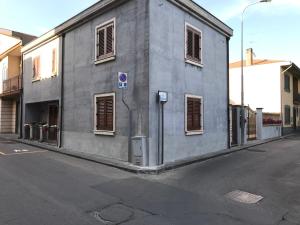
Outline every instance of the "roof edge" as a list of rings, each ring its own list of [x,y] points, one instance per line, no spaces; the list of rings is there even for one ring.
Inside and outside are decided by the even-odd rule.
[[[67,20],[53,29],[42,35],[36,39],[26,45],[22,48],[22,52],[24,53],[37,46],[40,45],[48,40],[67,32],[71,29],[84,23],[88,21],[98,15],[101,11],[106,9],[111,6],[114,7],[129,0],[101,0]],[[228,26],[216,17],[200,6],[191,0],[167,0],[178,6],[182,6],[185,10],[190,12],[196,16],[208,25],[212,27],[220,32],[229,38],[233,35],[233,30]]]
[[[185,7],[187,10],[185,11],[190,11],[200,18],[202,21],[214,28],[218,30],[222,33],[229,38],[232,36],[233,36],[233,29],[231,28],[215,16],[206,10],[198,4],[191,0],[168,0],[168,1],[173,3],[173,4]]]

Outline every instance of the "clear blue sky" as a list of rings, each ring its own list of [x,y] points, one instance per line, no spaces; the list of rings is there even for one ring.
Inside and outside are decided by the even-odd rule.
[[[263,3],[253,6],[247,10],[245,18],[245,48],[252,47],[257,58],[264,59],[277,59],[290,60],[297,63],[300,67],[300,29],[297,21],[300,21],[300,0],[273,0],[272,3]],[[31,0],[22,1],[18,0],[0,0],[0,27],[36,35],[38,36],[60,24],[72,16],[83,10],[98,0],[53,0],[49,1]],[[240,59],[240,15],[245,5],[256,1],[254,0],[228,0],[224,1],[216,0],[194,0],[200,5],[222,20],[234,30],[234,36],[230,42],[230,54],[231,62]]]

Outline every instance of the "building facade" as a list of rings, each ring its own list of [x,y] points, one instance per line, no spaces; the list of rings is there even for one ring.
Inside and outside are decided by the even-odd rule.
[[[61,67],[59,62],[61,62],[60,49],[61,40],[58,36],[57,36],[37,48],[29,48],[28,51],[26,45],[23,49],[23,81],[24,85],[23,106],[23,136],[29,139],[41,141],[58,145],[60,130],[58,129],[59,121],[59,111],[61,92]],[[27,46],[35,45],[35,41],[34,41]]]
[[[56,102],[58,107],[57,120],[58,146],[71,151],[147,166],[155,166],[160,164],[189,159],[228,148],[228,104],[229,100],[228,79],[228,43],[233,31],[205,10],[191,1],[153,0],[149,1],[129,0],[125,1],[105,0],[99,2],[23,48],[24,60],[24,130],[34,122],[42,124],[47,120],[35,115],[38,107],[28,107],[43,102],[51,103]],[[58,74],[54,77],[38,80],[32,79],[35,65],[35,53],[46,47],[49,54],[52,47],[46,46],[55,40],[58,44]],[[118,89],[122,74],[127,78],[126,89]],[[158,91],[164,94],[163,102],[158,101]],[[47,67],[41,56],[39,65]],[[29,129],[29,136],[33,136],[33,128]],[[47,115],[51,118],[49,109]],[[48,64],[54,60],[47,60]],[[40,128],[41,134],[44,128]]]
[[[5,29],[0,29],[0,71],[1,75],[0,82],[0,133],[6,133],[15,134],[20,132],[20,117],[21,108],[22,81],[22,75],[21,77],[22,70],[21,47],[26,44],[32,40],[36,37],[22,33],[17,32]]]
[[[277,60],[267,60],[253,59],[253,49],[247,49],[247,58],[244,63],[244,101],[246,106],[250,106],[252,109],[263,108],[264,112],[274,114],[278,114],[282,123],[282,128],[283,134],[289,133],[300,127],[300,70],[298,66],[292,62]],[[235,62],[230,64],[230,100],[233,105],[241,105],[241,73],[240,62]]]

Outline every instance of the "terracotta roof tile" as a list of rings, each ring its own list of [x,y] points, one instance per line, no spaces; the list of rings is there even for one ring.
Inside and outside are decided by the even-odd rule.
[[[254,61],[253,59],[253,64],[251,66],[259,65],[268,64],[283,62],[286,62],[283,60],[277,60],[261,59],[255,59]],[[236,68],[240,68],[241,66],[241,61],[237,61],[237,62],[230,63],[229,66],[230,69]],[[246,60],[244,60],[244,65],[246,68]]]

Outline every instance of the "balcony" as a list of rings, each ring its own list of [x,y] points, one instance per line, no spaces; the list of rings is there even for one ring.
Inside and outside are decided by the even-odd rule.
[[[2,92],[0,95],[0,97],[9,96],[14,96],[20,93],[20,91],[22,88],[22,76],[17,76],[13,77],[3,81]]]
[[[300,94],[296,93],[298,94],[294,94],[294,99],[293,97],[294,104],[300,104]]]

